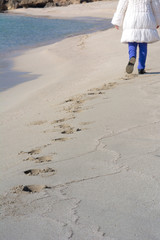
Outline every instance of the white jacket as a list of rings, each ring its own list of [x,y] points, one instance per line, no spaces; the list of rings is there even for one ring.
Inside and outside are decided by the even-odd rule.
[[[156,27],[160,24],[160,0],[119,0],[118,6],[116,11],[112,20],[112,25],[122,26],[123,23],[123,31],[122,35],[121,42],[125,43],[130,42],[142,42],[151,43],[160,40]]]

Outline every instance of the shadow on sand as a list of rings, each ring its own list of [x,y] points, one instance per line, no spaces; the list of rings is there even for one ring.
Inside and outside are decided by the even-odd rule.
[[[146,72],[145,74],[151,75],[153,74],[157,75],[160,74],[160,72]]]

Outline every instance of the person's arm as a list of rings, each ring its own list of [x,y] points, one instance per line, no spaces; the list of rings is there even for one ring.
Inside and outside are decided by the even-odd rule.
[[[159,28],[160,24],[160,0],[151,0],[151,4],[153,12],[154,15],[156,20],[157,28]]]
[[[117,8],[117,9],[114,15],[111,23],[114,25],[115,25],[116,28],[119,29],[119,26],[122,26],[124,17],[125,15],[125,13],[127,9],[128,4],[128,0],[119,0],[119,2]]]

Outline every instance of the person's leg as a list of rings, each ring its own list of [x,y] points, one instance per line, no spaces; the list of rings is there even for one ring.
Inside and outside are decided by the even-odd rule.
[[[128,45],[129,61],[132,57],[136,58],[137,54],[137,45],[139,45],[135,42],[129,42]]]
[[[147,43],[139,43],[139,59],[138,68],[139,72],[144,72],[139,70],[144,70],[145,68],[146,61],[147,55]]]
[[[134,66],[136,60],[137,50],[137,43],[135,42],[129,42],[128,45],[129,61],[126,67],[126,71],[129,75],[130,74],[133,72]]]

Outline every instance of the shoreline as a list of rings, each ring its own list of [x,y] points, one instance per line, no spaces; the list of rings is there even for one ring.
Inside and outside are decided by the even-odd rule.
[[[87,29],[83,29],[79,30],[79,34],[78,32],[67,34],[69,35],[58,37],[60,38],[49,40],[44,41],[46,42],[33,43],[32,46],[25,46],[21,49],[16,50],[14,48],[10,54],[9,49],[7,53],[0,54],[3,56],[4,54],[3,61],[2,60],[1,63],[6,62],[6,65],[10,64],[10,67],[7,67],[6,71],[3,71],[3,76],[2,73],[0,79],[1,83],[0,85],[1,91],[0,89],[1,92],[6,90],[17,85],[22,83],[26,81],[30,81],[30,80],[34,79],[34,76],[27,76],[25,72],[15,72],[14,70],[12,74],[13,67],[12,69],[11,64],[12,63],[8,64],[16,57],[14,56],[19,56],[24,54],[28,51],[39,47],[50,45],[68,38],[81,35],[88,34],[92,33],[106,30],[111,28],[112,27],[110,21],[110,19],[104,19],[105,21],[106,26],[105,25],[104,27],[104,22],[100,22],[103,26],[98,29],[97,22],[98,21],[102,21],[102,19],[101,18],[89,17],[82,17],[78,18],[69,18],[66,20],[76,21],[80,21],[80,23],[85,22],[91,22],[93,26],[93,21],[95,21],[96,27]],[[19,76],[25,76],[27,77],[22,77],[22,81],[20,81]],[[7,76],[7,81],[6,79],[4,83],[3,82],[3,78],[5,78],[5,80]],[[15,76],[13,81],[11,78],[13,77],[13,75]],[[9,84],[9,79],[11,80],[11,84]],[[16,75],[17,77],[17,82],[16,80]],[[26,48],[24,51],[24,47]],[[31,17],[34,18],[34,16]],[[37,17],[40,18],[40,17],[41,16]],[[105,26],[105,29],[102,28],[104,28]],[[8,71],[8,76],[7,74]],[[4,58],[5,56],[5,60]],[[9,75],[10,73],[10,77]]]
[[[77,49],[72,60],[73,60],[73,63],[67,62],[63,64],[68,65],[69,69],[67,70],[65,65],[64,73],[63,72],[63,66],[60,71],[56,71],[56,84],[63,82],[64,74],[71,74],[70,71],[72,72],[72,64],[74,64],[74,59],[78,57],[79,54],[83,48],[84,41],[87,41],[88,37],[92,39],[93,37],[93,45],[94,43],[94,38],[98,38],[99,41],[99,35],[103,34],[107,40],[108,32],[110,36],[111,29],[104,31],[99,31],[94,33],[88,34],[79,35],[72,37],[66,38],[60,41],[53,44],[43,46],[24,51],[22,55],[21,54],[13,59],[13,70],[19,72],[23,72],[27,71],[33,75],[38,75],[39,77],[29,82],[25,82],[7,90],[5,92],[1,92],[1,99],[3,103],[3,95],[7,101],[7,106],[2,106],[0,111],[3,112],[3,108],[7,107],[7,110],[10,106],[9,102],[10,100],[11,106],[16,102],[16,98],[13,102],[14,96],[18,94],[22,99],[29,94],[24,92],[27,86],[29,92],[37,91],[37,84],[40,88],[46,87],[51,84],[54,84],[54,82],[52,83],[52,77],[53,71],[57,68],[59,59],[59,55],[65,51],[67,55],[71,53],[69,49],[73,46]],[[46,61],[45,68],[43,67],[43,63],[37,65],[39,59],[44,57],[45,61]],[[90,68],[96,69],[96,62],[93,63],[95,65],[89,64]],[[78,69],[75,69],[75,73],[73,73],[77,75],[80,70],[77,64]],[[86,67],[86,72],[82,73],[86,78],[88,70]],[[77,92],[77,89],[74,88],[71,92],[72,95],[75,92]],[[61,59],[67,60],[67,56],[62,56]],[[84,55],[83,57],[85,62],[89,61]],[[51,52],[55,50],[55,55],[51,56]],[[95,79],[94,81],[93,80],[95,88],[97,84]],[[61,101],[62,95],[59,96],[59,101]],[[105,81],[103,76],[102,84]],[[110,74],[112,74],[112,69],[110,69]],[[67,46],[70,46],[66,52]],[[122,49],[125,47],[121,45]],[[51,66],[54,67],[52,71]],[[82,61],[80,58],[78,61]],[[81,75],[80,78],[84,78]],[[84,85],[84,79],[82,83]],[[70,97],[67,94],[66,97]],[[19,98],[18,100],[17,104],[19,102]],[[91,74],[94,75],[90,71]],[[116,75],[118,76],[118,72]],[[89,58],[90,60],[90,55]],[[51,72],[51,77],[50,75]]]
[[[136,64],[133,74],[125,75],[125,67],[128,60],[127,45],[120,43],[121,32],[114,29],[109,30],[71,37],[56,43],[27,51],[22,55],[14,58],[14,70],[19,71],[25,71],[40,75],[36,80],[21,84],[0,94],[1,109],[0,128],[2,136],[0,144],[2,162],[0,172],[1,188],[0,186],[1,214],[0,228],[4,239],[22,239],[57,240],[79,239],[94,240],[139,240],[154,239],[160,235],[160,230],[158,225],[160,210],[159,204],[160,196],[159,158],[160,152],[159,148],[160,110],[160,80],[159,59],[160,53],[159,42],[150,45],[147,62],[147,74],[141,76],[137,74]]]

